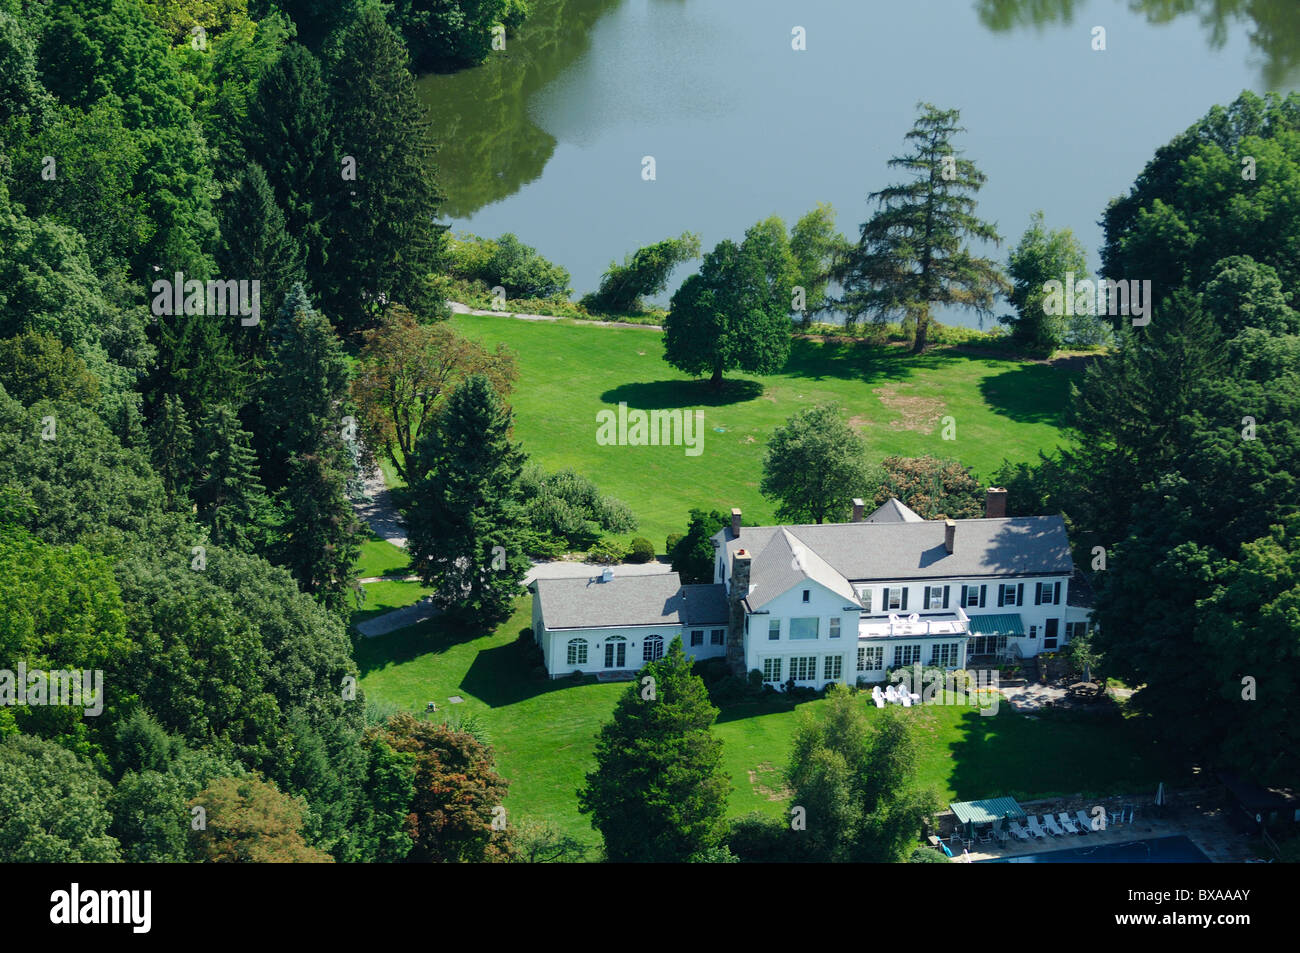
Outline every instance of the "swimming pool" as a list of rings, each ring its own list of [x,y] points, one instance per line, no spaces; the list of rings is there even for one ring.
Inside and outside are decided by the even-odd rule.
[[[1211,863],[1209,859],[1187,836],[1177,835],[1152,839],[1060,850],[979,862],[986,863]]]

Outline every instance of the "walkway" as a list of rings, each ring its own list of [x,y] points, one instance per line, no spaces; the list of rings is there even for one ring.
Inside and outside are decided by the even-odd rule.
[[[455,314],[463,314],[477,316],[488,316],[507,317],[532,321],[550,321],[571,320],[564,316],[523,313],[503,310],[490,310],[474,308],[460,302],[448,301],[449,308]],[[638,328],[663,331],[662,326],[618,321],[607,321],[596,319],[571,319],[581,320],[586,324],[605,327]]]

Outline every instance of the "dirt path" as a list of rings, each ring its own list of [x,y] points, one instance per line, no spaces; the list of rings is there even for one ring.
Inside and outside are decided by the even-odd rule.
[[[449,301],[448,305],[453,313],[477,316],[489,316],[506,317],[532,321],[552,321],[569,320],[563,316],[547,315],[513,312],[502,310],[489,310],[473,308],[461,302]],[[662,326],[616,321],[584,320],[583,323],[603,327],[636,328],[663,331]]]

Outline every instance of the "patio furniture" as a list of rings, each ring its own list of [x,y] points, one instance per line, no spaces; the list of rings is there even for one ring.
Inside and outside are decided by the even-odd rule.
[[[1011,834],[1019,840],[1027,841],[1031,839],[1032,835],[1017,821],[1013,820],[1008,823],[1008,828]]]
[[[949,846],[955,849],[963,847],[965,843],[960,834],[954,831],[954,832],[950,837],[948,842]]]
[[[1111,811],[1109,815],[1110,819],[1110,826],[1114,827],[1123,824],[1124,818],[1124,809],[1122,808],[1118,811]]]
[[[912,703],[912,699],[906,688],[900,688],[897,692],[898,701],[905,707],[911,707]]]
[[[1056,819],[1051,813],[1044,814],[1044,827],[1054,836],[1065,836],[1066,832],[1058,823]]]
[[[885,708],[885,698],[882,693],[879,685],[873,685],[871,695],[876,708]]]
[[[979,833],[977,835],[978,843],[985,844],[991,843],[994,839],[994,833],[991,828],[987,830]]]
[[[897,703],[899,700],[897,690],[893,684],[889,684],[886,688],[885,695],[886,700],[891,703]]]
[[[1088,833],[1092,831],[1093,819],[1084,811],[1081,809],[1076,811],[1076,816],[1081,826],[1083,833]]]
[[[1041,838],[1045,838],[1049,836],[1040,824],[1036,815],[1028,815],[1027,822],[1029,831],[1034,837]]]
[[[1080,830],[1067,812],[1060,812],[1058,815],[1060,825],[1068,834],[1079,834]]]

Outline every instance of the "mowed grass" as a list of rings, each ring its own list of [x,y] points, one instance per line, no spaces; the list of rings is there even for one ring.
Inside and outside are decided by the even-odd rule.
[[[758,493],[766,444],[773,430],[802,408],[836,400],[863,437],[874,460],[890,455],[955,457],[986,480],[1003,461],[1029,461],[1058,445],[1072,372],[1059,367],[938,350],[916,357],[897,347],[825,343],[796,338],[786,370],[772,376],[731,375],[721,396],[663,362],[662,333],[653,330],[599,326],[573,321],[539,322],[492,316],[456,316],[453,324],[463,333],[492,347],[502,342],[516,352],[520,377],[510,399],[516,415],[516,435],[532,458],[549,469],[571,467],[591,477],[605,493],[627,501],[641,521],[638,531],[662,550],[667,533],[683,531],[691,507],[742,508],[747,523],[773,523],[775,507]],[[596,412],[616,408],[623,401],[632,409],[704,410],[703,453],[686,457],[683,447],[598,446]],[[955,439],[943,440],[943,417],[955,422]]]
[[[442,714],[478,713],[490,734],[500,772],[511,782],[506,805],[511,817],[543,817],[590,845],[600,842],[586,817],[577,812],[576,792],[593,766],[595,737],[629,683],[530,680],[515,640],[530,623],[530,600],[525,596],[510,619],[490,634],[472,635],[438,619],[373,639],[359,639],[355,652],[367,697],[418,713],[434,701]],[[1139,720],[1021,715],[1004,703],[996,716],[981,716],[976,709],[932,706],[909,713],[925,722],[925,744],[918,771],[918,782],[935,787],[947,802],[1007,794],[1022,799],[1068,794],[1092,795],[1152,792],[1160,781],[1175,785],[1188,780],[1176,761],[1151,740]],[[821,699],[795,704],[780,698],[725,706],[714,729],[723,742],[724,765],[733,785],[727,812],[734,817],[756,810],[777,815],[788,807],[782,778],[797,720],[805,710],[815,718],[826,704]],[[867,696],[861,696],[870,718],[878,715]],[[454,706],[448,700],[455,694],[465,700]]]
[[[407,551],[371,533],[361,547],[360,554],[353,571],[356,578],[370,578],[391,575],[403,575],[408,572],[409,556]]]

